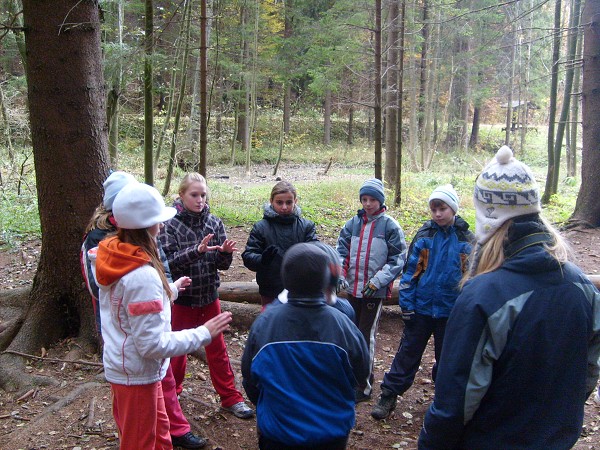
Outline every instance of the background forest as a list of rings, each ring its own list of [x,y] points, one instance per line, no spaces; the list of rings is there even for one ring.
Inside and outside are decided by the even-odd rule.
[[[98,358],[91,303],[81,280],[79,253],[85,226],[102,197],[102,184],[111,169],[125,170],[160,189],[169,202],[184,171],[196,170],[208,176],[212,211],[222,218],[231,233],[242,245],[277,176],[289,179],[297,186],[304,215],[317,223],[319,236],[331,244],[344,220],[357,211],[357,189],[365,178],[376,176],[386,182],[390,215],[398,219],[409,240],[427,215],[426,199],[435,185],[452,182],[461,196],[461,215],[473,225],[471,198],[475,176],[503,143],[511,146],[519,158],[531,166],[544,192],[544,212],[554,221],[567,226],[600,224],[600,147],[600,2],[594,0],[199,0],[0,0],[0,385],[0,430],[8,449],[23,445],[71,448],[77,446],[115,448],[108,395],[101,394],[105,384],[75,362]],[[424,379],[390,424],[374,427],[366,408],[360,409],[351,448],[410,448],[420,429],[422,415],[434,392]],[[199,367],[197,385],[198,410],[192,417],[215,443],[236,441],[240,448],[253,448],[256,436],[252,423],[229,422],[212,405]],[[597,273],[597,240],[593,232],[573,230],[579,258],[589,273]],[[396,346],[400,321],[392,313],[382,330],[378,377]],[[596,405],[586,405],[586,425],[579,448],[594,448],[599,427]],[[228,335],[230,349],[240,355],[251,314],[235,314],[239,331]],[[233,282],[253,279],[237,264],[227,275]],[[48,352],[62,363],[48,362]],[[94,423],[94,410],[102,417]]]
[[[519,157],[532,166],[544,187],[544,202],[554,221],[599,224],[600,178],[594,175],[598,122],[598,2],[527,0],[499,2],[488,0],[370,0],[184,0],[178,1],[4,0],[1,8],[0,61],[0,230],[2,243],[17,249],[24,238],[42,236],[41,255],[32,287],[23,291],[19,310],[0,328],[0,350],[34,352],[67,336],[78,336],[84,349],[95,342],[89,299],[81,284],[78,255],[84,228],[101,196],[102,184],[110,168],[127,170],[171,196],[183,171],[195,170],[208,175],[234,170],[245,179],[234,184],[210,178],[214,210],[229,225],[249,225],[260,216],[260,204],[267,199],[268,188],[247,186],[266,163],[273,178],[291,166],[335,177],[305,184],[299,179],[302,204],[308,217],[318,223],[324,236],[335,236],[342,221],[355,211],[357,183],[372,175],[385,180],[390,194],[388,202],[409,237],[424,217],[423,199],[436,184],[452,182],[466,201],[464,215],[469,220],[469,200],[474,176],[502,144],[509,144]],[[31,380],[20,376],[21,359],[5,352],[0,357],[0,386],[8,390],[20,389]],[[578,154],[588,159],[582,166]]]

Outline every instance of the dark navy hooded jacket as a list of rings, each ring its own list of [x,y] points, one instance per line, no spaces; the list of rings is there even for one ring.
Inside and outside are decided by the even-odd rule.
[[[596,385],[600,352],[600,294],[576,266],[570,263],[559,264],[541,244],[526,247],[508,257],[498,270],[477,276],[466,284],[453,309],[448,322],[436,380],[435,399],[426,415],[419,441],[419,449],[568,449],[574,445],[581,433],[585,401]],[[539,231],[539,222],[517,224],[522,236]]]
[[[355,419],[354,390],[357,380],[365,380],[369,373],[369,354],[364,338],[358,329],[347,316],[334,308],[327,306],[324,297],[307,299],[289,298],[288,303],[270,306],[256,319],[251,328],[242,359],[243,385],[249,398],[257,407],[257,423],[260,433],[269,439],[293,446],[315,445],[346,437],[354,425]]]

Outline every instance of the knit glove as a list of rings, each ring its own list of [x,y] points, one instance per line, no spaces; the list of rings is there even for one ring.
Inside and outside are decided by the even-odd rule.
[[[349,286],[349,284],[344,277],[339,277],[336,288],[336,294],[338,294],[341,292],[346,290]]]
[[[404,322],[408,322],[411,321],[414,316],[415,313],[414,310],[402,310],[401,312],[401,316]]]
[[[369,281],[362,290],[363,297],[366,298],[370,298],[377,292],[378,288],[374,285],[372,281]]]
[[[274,245],[270,245],[263,251],[261,259],[261,263],[264,265],[268,265],[272,262],[275,257],[279,252],[278,248]]]

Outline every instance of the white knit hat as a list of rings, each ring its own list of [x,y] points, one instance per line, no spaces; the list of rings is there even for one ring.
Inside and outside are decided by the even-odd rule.
[[[103,184],[104,189],[103,204],[105,209],[109,211],[112,210],[114,199],[124,186],[130,183],[137,182],[137,181],[133,176],[128,173],[120,171],[115,171],[110,174]]]
[[[176,209],[172,207],[165,207],[164,199],[154,187],[141,183],[130,183],[123,188],[117,195],[114,201],[113,208],[113,214],[119,228],[130,229],[140,229],[147,228],[170,219],[176,215]]]
[[[460,201],[457,193],[454,189],[451,184],[446,184],[438,187],[434,190],[430,196],[428,201],[430,202],[433,200],[440,200],[447,204],[454,212],[455,214],[458,212],[459,206]]]
[[[494,232],[508,220],[515,217],[541,212],[539,188],[530,167],[514,158],[512,150],[506,146],[501,146],[496,155],[488,164],[477,178],[474,193],[474,204],[476,212],[476,237],[479,244],[484,244],[492,236]]]

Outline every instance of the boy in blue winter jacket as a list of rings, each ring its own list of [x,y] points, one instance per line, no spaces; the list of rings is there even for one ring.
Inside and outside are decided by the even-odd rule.
[[[342,269],[338,290],[345,289],[350,303],[355,312],[355,322],[366,340],[369,350],[371,372],[367,379],[359,381],[355,397],[356,403],[370,399],[373,380],[373,366],[375,351],[375,340],[383,299],[391,296],[392,283],[401,272],[405,262],[407,248],[403,231],[397,221],[386,214],[385,197],[383,183],[377,179],[369,179],[364,182],[359,192],[359,199],[362,206],[357,215],[350,219],[341,230],[337,245],[337,250],[341,257]]]
[[[357,381],[366,379],[369,369],[367,346],[359,330],[345,314],[328,305],[325,294],[330,288],[330,282],[334,276],[327,254],[317,245],[310,243],[299,243],[289,248],[283,258],[281,272],[283,287],[289,291],[287,304],[271,303],[255,321],[250,330],[242,358],[243,385],[249,398],[257,407],[257,424],[260,450],[288,449],[303,450],[341,450],[346,448],[349,434],[355,423],[354,387]]]
[[[467,262],[474,236],[468,229],[469,225],[457,214],[460,199],[451,185],[443,185],[435,189],[428,199],[431,217],[418,231],[410,246],[407,263],[400,284],[399,298],[404,324],[403,336],[389,372],[385,374],[381,389],[381,395],[371,414],[373,418],[380,420],[387,418],[395,408],[397,396],[409,389],[413,382],[429,338],[434,334],[436,364],[434,364],[432,376],[435,382],[437,365],[440,357],[446,325],[451,310],[459,293],[459,283],[467,267]]]

